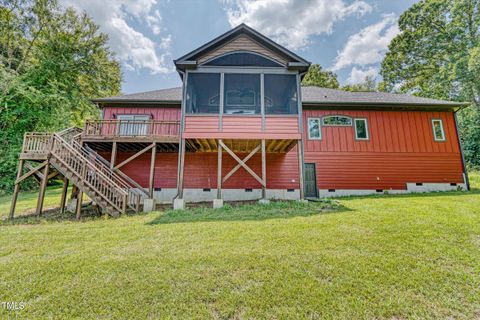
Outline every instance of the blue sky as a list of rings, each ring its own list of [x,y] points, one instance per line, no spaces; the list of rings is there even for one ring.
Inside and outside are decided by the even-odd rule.
[[[359,0],[355,1],[341,0],[196,0],[173,0],[169,1],[155,0],[60,0],[64,6],[72,6],[80,11],[86,11],[100,27],[101,31],[109,35],[109,45],[121,63],[123,75],[122,93],[131,93],[173,87],[181,85],[180,78],[174,70],[173,60],[207,42],[242,22],[247,24],[305,58],[313,63],[319,63],[325,68],[337,73],[341,84],[361,82],[367,74],[378,78],[379,63],[384,55],[389,42],[398,33],[397,20],[400,14],[417,1],[411,0]]]

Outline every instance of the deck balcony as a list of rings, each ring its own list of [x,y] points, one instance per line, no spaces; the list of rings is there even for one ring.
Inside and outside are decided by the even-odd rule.
[[[89,120],[85,122],[81,140],[94,148],[93,149],[102,151],[111,150],[112,143],[118,143],[122,149],[134,151],[150,143],[156,143],[167,151],[174,151],[178,150],[178,146],[180,134],[180,121],[148,120],[144,121],[134,120]]]

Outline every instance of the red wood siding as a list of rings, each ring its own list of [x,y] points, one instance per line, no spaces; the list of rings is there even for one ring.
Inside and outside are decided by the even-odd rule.
[[[184,183],[186,188],[216,188],[217,176],[217,153],[187,153],[185,161]],[[286,154],[267,154],[267,188],[276,189],[299,188],[298,179],[298,164],[296,147]],[[155,165],[155,188],[176,188],[178,157],[178,153],[157,153],[157,159]],[[121,170],[143,186],[148,187],[150,161],[151,157],[149,151],[123,166]],[[224,183],[223,188],[227,189],[260,188],[260,185],[245,169],[241,168]],[[238,163],[225,152],[223,155],[223,175],[225,175]],[[247,162],[248,165],[261,177],[261,162],[260,155],[257,154]],[[117,156],[117,164],[134,154],[119,152]],[[102,154],[106,159],[110,159],[110,154],[106,153]],[[247,154],[237,154],[243,159]]]
[[[405,189],[407,182],[463,183],[461,155],[456,135],[454,117],[453,112],[389,111],[346,111],[304,110],[305,143],[305,162],[309,163],[313,162],[317,164],[317,181],[320,189]],[[330,114],[340,114],[352,117],[368,118],[369,135],[370,139],[366,141],[355,140],[354,127],[322,127],[322,140],[308,140],[306,120],[310,117],[320,117]],[[434,141],[431,123],[432,118],[442,119],[446,138],[446,142],[438,142]]]
[[[150,115],[152,118],[152,120],[179,121],[181,118],[181,113],[180,106],[169,106],[147,107],[136,106],[128,107],[110,107],[108,106],[103,108],[103,120],[115,120],[117,115],[125,114],[146,115]]]
[[[300,135],[298,125],[298,118],[290,116],[267,117],[265,123],[265,130],[262,130],[262,122],[260,116],[230,116],[226,115],[222,117],[222,130],[220,130],[219,121],[219,116],[187,116],[185,118],[185,123],[184,138],[210,138],[239,139],[300,139]]]
[[[196,137],[196,135],[205,134],[212,134],[218,132],[219,124],[219,120],[218,116],[185,116],[185,120],[184,131],[185,134],[189,134],[193,137]]]
[[[265,127],[266,131],[270,133],[281,134],[290,134],[295,135],[299,133],[299,124],[298,117],[292,117],[270,116],[266,116]]]

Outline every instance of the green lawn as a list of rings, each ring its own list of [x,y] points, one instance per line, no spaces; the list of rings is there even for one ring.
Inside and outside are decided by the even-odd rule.
[[[345,198],[331,203],[275,203],[262,207],[253,205],[217,210],[199,208],[186,212],[168,211],[122,217],[118,219],[88,218],[82,222],[22,219],[0,225],[0,302],[25,302],[24,310],[10,311],[0,308],[0,318],[142,318],[196,318],[273,319],[296,318],[316,319],[361,318],[403,319],[410,318],[469,319],[480,318],[480,186],[480,175],[472,174],[473,193],[455,192],[434,194]],[[19,203],[19,208],[35,207],[35,202],[26,194]],[[9,197],[1,197],[0,211],[4,217],[9,205]],[[59,202],[58,189],[50,189],[51,204]]]

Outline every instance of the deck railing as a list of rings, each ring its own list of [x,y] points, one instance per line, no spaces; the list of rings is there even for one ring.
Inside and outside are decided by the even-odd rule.
[[[49,146],[51,139],[52,134],[50,133],[31,132],[27,132],[24,136],[23,146],[22,151],[24,153],[35,153],[39,154],[48,152]]]
[[[180,131],[180,121],[173,121],[151,120],[144,121],[130,120],[90,120],[85,123],[83,135],[85,137],[134,137],[159,137],[178,138]]]

